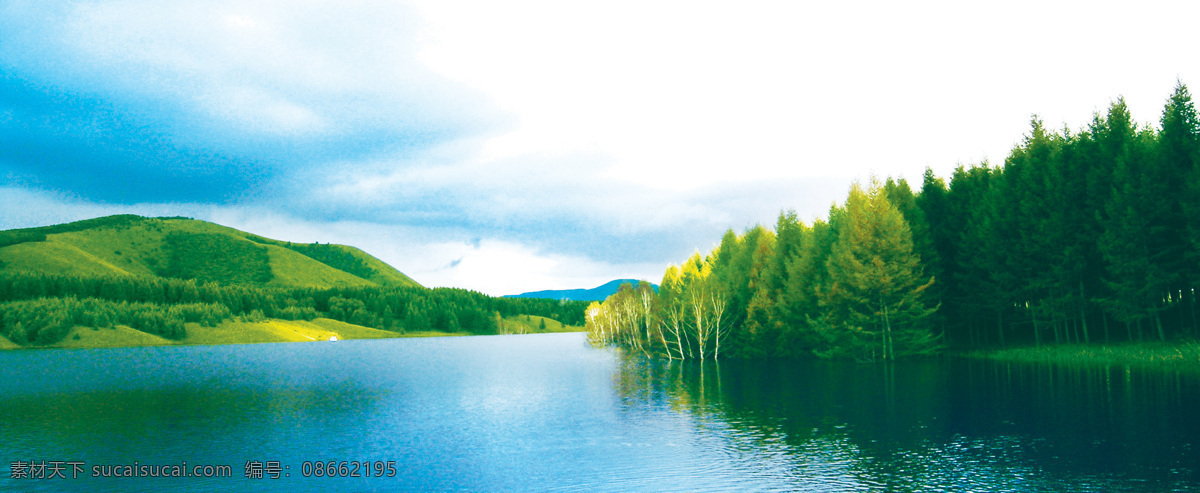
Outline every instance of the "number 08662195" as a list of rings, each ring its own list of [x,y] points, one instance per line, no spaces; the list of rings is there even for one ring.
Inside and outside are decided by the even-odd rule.
[[[397,473],[394,461],[332,461],[304,461],[301,468],[301,472],[304,477],[394,477]]]

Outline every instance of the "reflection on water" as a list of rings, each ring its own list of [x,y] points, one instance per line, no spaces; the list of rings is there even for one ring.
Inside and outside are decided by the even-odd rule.
[[[0,491],[449,491],[746,491],[1154,491],[1199,489],[1200,386],[1196,375],[1103,368],[1071,368],[950,359],[879,365],[818,361],[688,362],[649,360],[587,346],[582,334],[529,335],[226,346],[0,352],[0,431]],[[232,466],[233,478],[13,480],[5,470],[12,461],[41,459],[106,464],[224,464]],[[397,475],[389,478],[315,478],[300,474],[303,461],[394,461]],[[244,478],[244,464],[251,460],[279,460],[291,475],[273,481]]]
[[[1030,490],[1161,491],[1198,488],[1200,460],[1200,381],[1195,374],[1172,371],[1137,371],[1122,367],[1075,367],[1006,363],[952,358],[873,365],[825,361],[693,362],[665,361],[623,356],[613,380],[624,408],[660,407],[693,416],[700,436],[720,438],[712,444],[766,483],[862,490],[1026,491]]]

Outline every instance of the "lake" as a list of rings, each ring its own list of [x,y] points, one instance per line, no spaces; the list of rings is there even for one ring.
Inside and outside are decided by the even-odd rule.
[[[1167,491],[1200,489],[1200,376],[1173,371],[1140,371],[1117,367],[1074,368],[946,358],[878,365],[822,361],[666,362],[588,347],[582,333],[347,341],[337,342],[70,350],[0,351],[0,458],[8,469],[0,478],[0,491],[269,491],[512,490],[601,491],[805,490],[820,491]],[[138,470],[145,474],[186,470],[190,477],[103,477]]]

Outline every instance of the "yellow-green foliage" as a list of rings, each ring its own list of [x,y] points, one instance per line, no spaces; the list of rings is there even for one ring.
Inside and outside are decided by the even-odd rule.
[[[227,321],[215,327],[198,327],[188,326],[189,337],[182,341],[183,344],[225,344],[275,342],[302,342],[327,341],[335,335],[339,340],[352,339],[370,339],[400,337],[398,333],[363,327],[327,319],[317,319],[311,322],[305,321],[268,320],[260,322],[251,322]]]

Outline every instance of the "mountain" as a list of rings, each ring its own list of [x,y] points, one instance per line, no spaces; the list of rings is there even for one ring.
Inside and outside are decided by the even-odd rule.
[[[0,272],[27,272],[88,278],[118,276],[146,276],[187,279],[224,284],[252,284],[269,286],[327,288],[331,287],[420,286],[415,281],[384,262],[354,247],[329,244],[299,244],[270,239],[212,223],[186,218],[150,218],[132,215],[116,215],[51,226],[0,231]]]
[[[583,301],[602,301],[616,292],[622,284],[629,283],[636,287],[640,281],[632,279],[617,279],[609,282],[597,287],[590,289],[550,290],[528,292],[516,295],[509,295],[505,297],[522,298],[537,298],[560,299]],[[657,292],[658,286],[650,282],[651,287]]]

